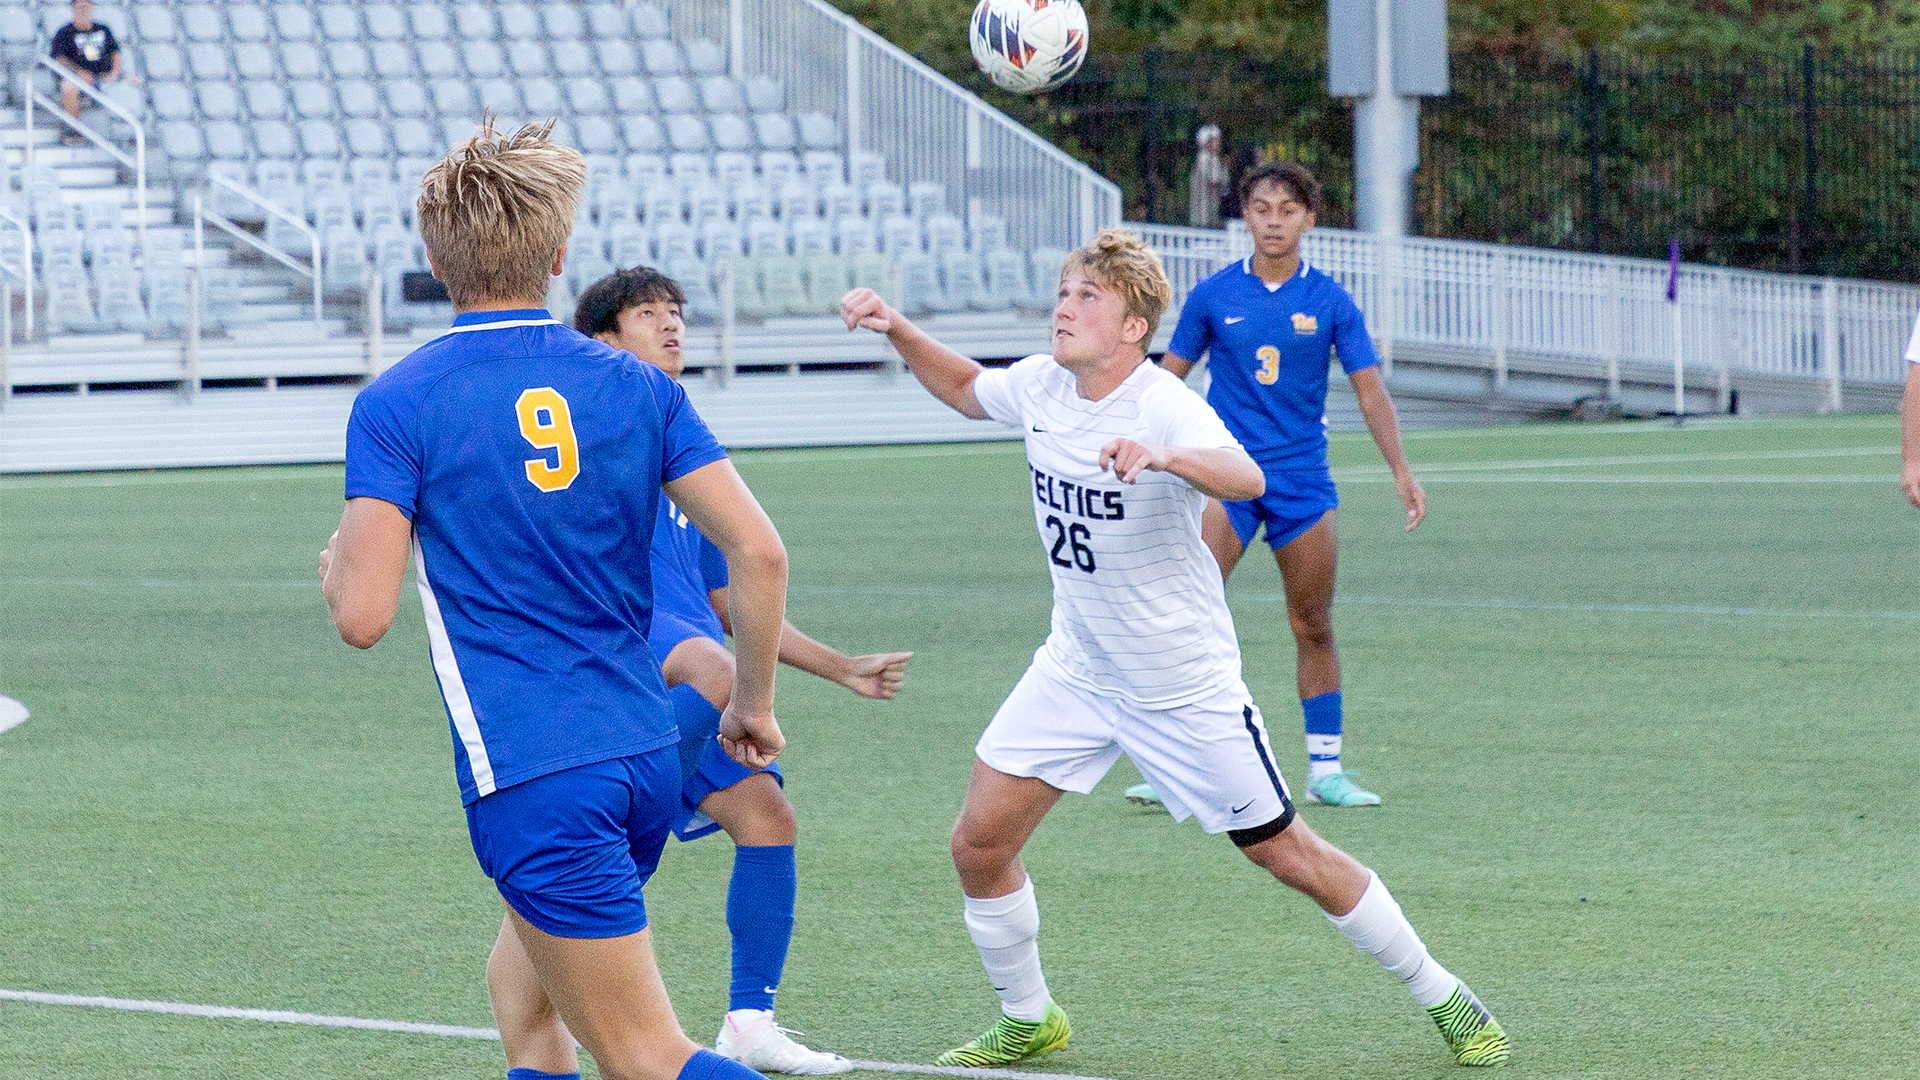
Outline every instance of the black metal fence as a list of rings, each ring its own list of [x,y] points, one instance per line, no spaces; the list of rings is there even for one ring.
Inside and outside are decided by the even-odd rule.
[[[1920,265],[1920,54],[1833,54],[1808,48],[1800,52],[1711,62],[1598,54],[1558,60],[1522,61],[1495,55],[1455,54],[1452,95],[1422,103],[1422,166],[1415,179],[1414,229],[1421,234],[1654,257],[1677,235],[1687,259],[1734,266],[1918,281]],[[1252,61],[1232,54],[1148,53],[1122,59],[1098,57],[1073,83],[1047,98],[1023,99],[994,92],[994,102],[1122,184],[1129,218],[1184,224],[1195,127],[1208,121],[1224,128],[1229,159],[1258,152],[1305,162],[1324,178],[1329,196],[1323,224],[1350,224],[1352,199],[1352,124],[1350,103],[1326,96],[1323,68]]]

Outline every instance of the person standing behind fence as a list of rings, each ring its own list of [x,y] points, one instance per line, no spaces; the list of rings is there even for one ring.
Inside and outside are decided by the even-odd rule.
[[[1220,155],[1221,131],[1216,125],[1208,124],[1199,129],[1195,137],[1198,148],[1189,186],[1189,225],[1200,228],[1218,228],[1222,226],[1221,207],[1228,190],[1228,173]]]
[[[1917,321],[1906,355],[1909,365],[1902,408],[1902,466],[1900,484],[1903,493],[1911,504],[1920,509],[1920,320]]]
[[[73,73],[61,83],[62,105],[69,115],[78,118],[80,111],[80,94],[77,81],[93,87],[125,77],[121,50],[112,31],[105,25],[94,21],[92,0],[72,0],[72,21],[55,33],[49,54],[58,63]],[[71,144],[85,142],[84,136],[71,132],[64,137]]]

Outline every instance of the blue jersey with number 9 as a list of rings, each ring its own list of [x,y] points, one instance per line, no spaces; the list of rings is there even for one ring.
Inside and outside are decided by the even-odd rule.
[[[657,661],[645,644],[654,606],[648,556],[664,483],[726,456],[675,382],[654,367],[576,332],[537,310],[462,314],[449,333],[419,348],[360,392],[347,431],[346,498],[371,497],[393,503],[414,522],[413,553],[434,666],[452,728],[458,779],[465,803],[546,773],[668,746],[678,737]]]

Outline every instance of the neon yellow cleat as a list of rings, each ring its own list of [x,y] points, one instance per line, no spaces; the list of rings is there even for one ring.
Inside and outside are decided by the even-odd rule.
[[[1049,999],[1045,1015],[1040,1022],[1020,1021],[1003,1015],[983,1034],[967,1044],[941,1054],[934,1063],[942,1066],[997,1067],[1066,1048],[1072,1031],[1067,1016],[1057,1004]]]
[[[1507,1064],[1512,1052],[1511,1041],[1491,1014],[1462,981],[1446,1001],[1428,1010],[1459,1064],[1465,1066],[1503,1066]]]

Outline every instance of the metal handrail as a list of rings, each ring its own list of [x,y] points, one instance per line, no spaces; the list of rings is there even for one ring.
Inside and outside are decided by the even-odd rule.
[[[211,172],[206,177],[210,186],[217,186],[248,200],[268,213],[293,226],[308,240],[311,253],[311,267],[302,266],[290,255],[268,244],[225,216],[206,208],[199,194],[195,194],[195,226],[196,246],[203,246],[203,221],[208,221],[265,255],[312,279],[313,316],[316,327],[322,326],[323,274],[322,250],[319,234],[300,216],[289,211],[257,192],[227,177]]]
[[[137,239],[144,245],[147,214],[146,142],[144,128],[136,115],[79,80],[71,78],[72,71],[41,55],[35,62],[75,85],[77,89],[129,125],[134,133],[135,153],[130,157],[99,132],[69,114],[56,101],[33,91],[31,71],[23,72],[20,79],[26,130],[26,162],[31,169],[34,153],[33,128],[33,104],[40,104],[135,173],[137,217],[136,226]]]
[[[27,221],[4,207],[0,207],[0,222],[14,226],[20,232],[22,239],[22,264],[19,268],[0,266],[0,268],[18,274],[24,282],[24,292],[27,336],[30,340],[34,333],[34,247],[31,229]]]

